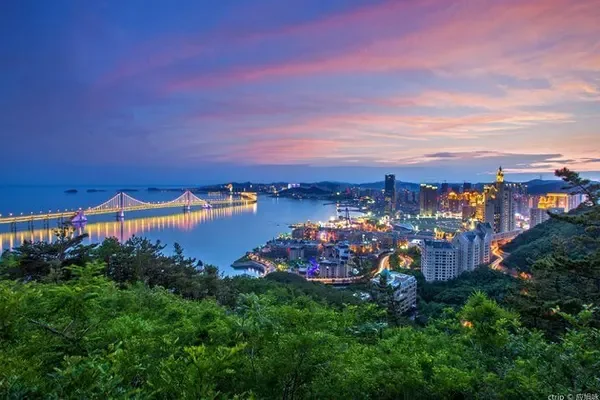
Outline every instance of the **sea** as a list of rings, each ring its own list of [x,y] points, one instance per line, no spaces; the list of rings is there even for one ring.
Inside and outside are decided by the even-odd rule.
[[[184,249],[186,255],[217,266],[223,275],[259,274],[255,271],[233,270],[231,264],[252,249],[283,233],[289,233],[291,224],[309,221],[325,221],[337,215],[336,206],[323,201],[274,198],[264,195],[259,195],[257,203],[250,205],[208,209],[193,208],[189,213],[177,208],[161,209],[127,212],[123,220],[119,220],[112,214],[89,216],[86,225],[78,228],[78,233],[88,233],[86,244],[98,243],[108,237],[115,237],[124,242],[133,236],[145,237],[153,241],[159,240],[167,246],[163,252],[170,254],[174,243],[179,243]],[[25,215],[58,210],[74,210],[97,206],[109,199],[122,189],[127,189],[130,196],[146,202],[158,202],[172,200],[181,193],[166,191],[147,191],[148,187],[98,186],[93,187],[75,186],[0,186],[0,215]],[[26,222],[18,224],[16,232],[12,231],[9,224],[0,224],[0,247],[2,251],[17,247],[25,241],[51,241],[54,237],[54,230],[58,225],[58,221],[50,221],[50,226],[45,226],[43,221],[36,221],[31,228]],[[71,189],[76,189],[78,193],[65,193]],[[88,193],[88,188],[99,191]],[[155,188],[167,188],[156,184]]]

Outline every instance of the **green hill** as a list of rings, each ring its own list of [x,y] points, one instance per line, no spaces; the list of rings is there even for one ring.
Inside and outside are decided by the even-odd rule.
[[[557,245],[564,244],[569,254],[575,256],[583,250],[573,240],[574,237],[583,233],[583,228],[579,226],[563,221],[555,219],[550,219],[517,236],[514,240],[503,247],[503,250],[511,254],[505,261],[505,265],[510,268],[514,268],[525,271],[529,271],[531,265],[535,261],[551,253]]]

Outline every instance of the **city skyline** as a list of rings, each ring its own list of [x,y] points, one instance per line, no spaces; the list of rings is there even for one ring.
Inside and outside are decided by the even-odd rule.
[[[594,179],[600,179],[600,25],[600,0],[439,1],[309,1],[280,3],[272,0],[211,4],[181,1],[176,7],[167,2],[109,1],[82,4],[66,0],[57,2],[7,1],[0,6],[3,57],[0,61],[0,140],[5,171],[0,184],[30,183],[83,184],[208,184],[229,181],[341,181],[353,183],[380,181],[384,174],[395,174],[398,180],[413,182],[491,182],[499,165],[503,165],[508,182],[538,178],[551,179],[553,169],[566,166]]]

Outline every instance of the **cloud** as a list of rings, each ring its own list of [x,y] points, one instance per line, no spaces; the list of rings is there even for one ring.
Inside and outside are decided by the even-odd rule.
[[[441,152],[423,155],[424,158],[431,159],[466,159],[479,158],[496,157],[510,155],[505,153],[490,151],[472,151],[470,152]]]
[[[412,4],[410,11],[422,18],[422,24],[407,23],[408,31],[393,30],[407,17],[391,5],[398,2],[391,2],[375,7],[376,12],[352,14],[353,32],[360,32],[368,38],[365,44],[358,35],[351,35],[359,42],[358,46],[339,46],[318,53],[318,57],[305,56],[249,66],[238,66],[233,69],[174,79],[167,89],[175,91],[220,85],[242,84],[251,81],[309,75],[376,72],[380,73],[403,70],[427,70],[456,76],[497,74],[525,78],[564,77],[574,70],[596,72],[600,69],[600,45],[596,40],[599,29],[597,23],[600,18],[600,0],[584,0],[574,3],[569,0],[511,0],[478,2],[449,1],[443,6],[438,2],[435,10],[430,9],[431,1],[404,2]],[[309,40],[328,36],[330,24],[311,24],[294,32],[301,31]],[[584,82],[575,84],[577,90],[595,93],[597,89]],[[373,15],[385,15],[386,17],[374,23]],[[348,33],[347,25],[335,33]],[[286,32],[280,32],[285,38]]]

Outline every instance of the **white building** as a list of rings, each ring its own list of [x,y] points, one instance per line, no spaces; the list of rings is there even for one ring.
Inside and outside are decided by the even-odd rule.
[[[454,238],[453,244],[457,251],[457,273],[460,274],[466,271],[472,271],[480,265],[489,263],[491,259],[491,245],[493,233],[493,227],[488,223],[478,223],[475,229],[471,231],[461,233]]]
[[[444,281],[455,278],[458,274],[457,263],[457,249],[449,242],[441,240],[435,240],[425,239],[421,248],[421,269],[426,281]]]
[[[398,273],[384,269],[381,274],[379,274],[371,280],[373,285],[380,289],[384,288],[382,280],[386,282],[387,286],[392,288],[394,292],[394,299],[399,305],[400,311],[403,313],[410,310],[416,306],[417,281],[414,276]]]
[[[457,276],[466,271],[472,271],[481,264],[481,253],[482,241],[475,231],[467,231],[469,232],[464,232],[456,236],[453,241],[453,244],[457,251]]]
[[[345,241],[334,244],[330,243],[323,246],[323,251],[321,259],[319,261],[320,267],[320,277],[327,278],[341,278],[348,277],[354,266],[352,259],[352,253],[348,242]]]

